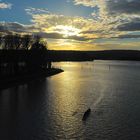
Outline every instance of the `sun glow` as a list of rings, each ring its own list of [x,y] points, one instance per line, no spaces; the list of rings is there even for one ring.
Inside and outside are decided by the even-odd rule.
[[[65,25],[58,25],[57,27],[56,25],[56,30],[65,37],[67,37],[77,35],[80,33],[80,29],[78,29],[74,27],[70,26],[65,26],[67,25],[63,26]]]

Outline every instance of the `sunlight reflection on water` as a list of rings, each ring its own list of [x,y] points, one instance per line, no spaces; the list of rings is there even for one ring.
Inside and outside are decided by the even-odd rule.
[[[108,140],[117,139],[122,140],[127,139],[134,140],[140,138],[140,102],[139,104],[140,96],[140,79],[139,75],[140,67],[140,62],[133,62],[125,61],[127,62],[115,61],[97,61],[93,62],[73,62],[55,63],[54,67],[60,67],[65,70],[64,72],[54,76],[42,80],[34,81],[28,84],[0,91],[0,130],[4,133],[0,133],[0,139],[4,139],[8,140],[15,139],[28,140],[35,139],[33,140],[60,139],[78,139],[85,140],[89,139],[102,140]],[[92,110],[90,115],[86,122],[81,121],[84,112],[89,106]]]

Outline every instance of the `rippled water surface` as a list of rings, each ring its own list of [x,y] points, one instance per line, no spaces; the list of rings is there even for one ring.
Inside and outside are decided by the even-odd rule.
[[[118,61],[95,61],[93,62],[71,62],[55,63],[54,65],[65,70],[64,72],[54,76],[36,81],[20,86],[0,91],[0,140],[57,140],[61,139],[94,140],[140,140],[140,62]],[[83,113],[90,107],[92,112],[84,123],[82,120]]]

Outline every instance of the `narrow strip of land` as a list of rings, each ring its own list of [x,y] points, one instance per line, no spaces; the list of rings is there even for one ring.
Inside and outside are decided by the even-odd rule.
[[[0,89],[6,89],[11,87],[20,85],[25,84],[31,82],[35,80],[43,79],[44,78],[58,74],[64,71],[61,69],[56,68],[52,68],[50,69],[49,69],[45,71],[41,72],[37,72],[25,74],[20,75],[3,77],[3,79],[1,76],[0,83]]]

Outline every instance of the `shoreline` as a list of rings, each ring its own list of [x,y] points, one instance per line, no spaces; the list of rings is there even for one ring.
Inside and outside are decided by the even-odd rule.
[[[52,69],[47,69],[49,70],[41,72],[37,72],[30,74],[32,73],[22,75],[7,77],[3,77],[2,79],[4,80],[0,80],[0,90],[2,90],[14,87],[14,86],[18,86],[24,84],[26,84],[33,81],[34,80],[38,80],[44,78],[45,78],[58,74],[62,72],[64,72],[64,70],[56,68],[50,68]]]

